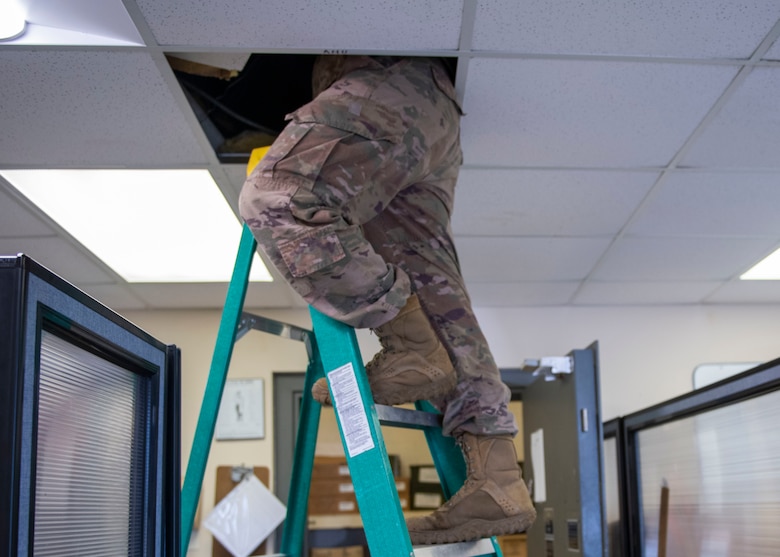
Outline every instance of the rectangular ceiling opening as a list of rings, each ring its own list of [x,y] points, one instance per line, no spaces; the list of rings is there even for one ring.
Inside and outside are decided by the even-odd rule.
[[[286,124],[285,116],[312,100],[312,70],[318,54],[296,54],[173,53],[166,56],[179,83],[220,162],[246,164],[253,149],[270,145]],[[457,64],[457,58],[446,58],[453,80]]]

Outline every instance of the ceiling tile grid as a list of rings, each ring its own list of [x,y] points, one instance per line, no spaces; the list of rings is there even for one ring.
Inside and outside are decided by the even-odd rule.
[[[89,13],[90,0],[74,0],[67,15],[55,0],[41,0],[25,46],[0,44],[0,168],[47,167],[208,168],[234,210],[245,175],[243,164],[218,164],[162,57],[167,51],[215,54],[323,52],[383,52],[459,56],[458,88],[463,97],[462,141],[465,161],[458,184],[452,225],[463,269],[475,306],[606,305],[780,303],[780,288],[775,281],[739,282],[738,276],[780,244],[780,226],[773,213],[780,201],[780,8],[778,0],[756,0],[748,4],[722,0],[600,1],[596,2],[485,0],[362,2],[355,0],[243,0],[209,3],[198,0],[107,0]],[[115,309],[222,307],[226,284],[159,285],[122,283],[82,248],[0,181],[0,252],[24,251]],[[305,303],[277,278],[275,284],[250,284],[246,307],[305,307]],[[53,20],[62,25],[58,35],[81,47],[29,46]]]

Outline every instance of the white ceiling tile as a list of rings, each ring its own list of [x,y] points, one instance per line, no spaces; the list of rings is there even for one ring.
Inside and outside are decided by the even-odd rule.
[[[188,284],[133,284],[129,285],[133,293],[149,305],[153,307],[168,308],[220,308],[224,307],[228,287],[228,283],[190,283]],[[289,287],[283,284],[267,283],[249,283],[247,290],[244,306],[256,308],[267,307],[290,307]]]
[[[720,282],[706,281],[676,282],[597,282],[587,281],[572,302],[576,305],[636,305],[659,304],[684,304],[699,303],[719,286]]]
[[[736,280],[725,284],[719,289],[704,301],[711,303],[780,303],[780,281],[746,281]]]
[[[721,110],[699,136],[683,160],[683,165],[697,167],[780,167],[780,102],[780,67],[755,67]]]
[[[246,173],[247,165],[243,164],[222,164],[221,167],[232,188],[236,195],[239,195],[246,177]]]
[[[293,307],[309,307],[298,294],[293,291],[291,287],[281,280],[276,280],[272,283],[250,283],[247,290],[245,303],[245,307],[262,308]]]
[[[124,310],[146,309],[146,304],[134,294],[126,284],[97,284],[95,285],[84,285],[80,286],[81,289],[107,307],[115,311]]]
[[[95,0],[71,0],[65,9],[53,0],[35,0],[35,7],[59,10],[60,38],[92,45],[104,35],[109,48],[0,46],[0,167],[208,167],[233,206],[246,175],[244,164],[217,165],[168,67],[159,66],[160,46],[117,47],[142,41],[127,11],[139,22],[140,35],[179,50],[223,57],[257,52],[388,51],[437,54],[463,47],[461,85],[466,113],[462,136],[466,161],[457,190],[453,226],[464,272],[475,306],[496,307],[570,304],[577,293],[575,304],[780,303],[778,282],[727,282],[778,246],[780,231],[772,212],[780,203],[770,172],[780,172],[779,65],[772,63],[744,68],[747,78],[695,138],[682,163],[713,168],[670,170],[658,188],[650,189],[660,168],[670,163],[739,70],[780,18],[778,0],[688,2],[675,0],[575,3],[559,0],[545,2],[429,0],[382,3],[351,0],[240,0],[227,2],[106,0],[88,15],[82,10]],[[70,239],[57,237],[57,227],[6,188],[0,186],[0,254],[23,251],[113,309],[223,308],[227,284],[135,285],[115,282],[113,273]],[[250,285],[245,308],[306,308],[306,303],[283,282]],[[476,10],[473,36],[460,36],[464,6],[467,15]],[[36,38],[47,21],[36,15],[25,40]],[[780,61],[780,41],[763,58]],[[729,175],[702,174],[728,166]]]
[[[151,307],[164,308],[216,308],[224,306],[227,290],[227,283],[201,283],[179,284],[143,284],[136,283],[128,285],[133,293]]]
[[[113,282],[113,278],[108,273],[92,262],[92,260],[68,242],[58,237],[40,237],[32,238],[26,237],[24,238],[0,238],[0,254],[7,255],[15,255],[19,253],[24,253],[39,263],[64,279],[77,285]]]
[[[23,204],[17,201],[15,197],[3,190],[0,184],[0,237],[47,236],[54,236],[55,232]]]
[[[458,180],[453,218],[453,229],[456,235],[558,236],[581,235],[593,236],[618,233],[659,176],[657,172],[642,172],[574,171],[501,169],[495,170],[463,169]]]
[[[525,306],[562,305],[567,304],[579,285],[577,281],[563,282],[550,282],[517,282],[509,283],[505,282],[487,283],[476,282],[467,284],[467,288],[474,307],[502,307]]]
[[[136,51],[32,51],[0,50],[0,65],[3,75],[0,86],[3,109],[0,113],[0,164],[63,166],[94,165],[174,165],[204,163],[206,159],[183,115],[149,54]]]
[[[777,217],[777,212],[780,207],[780,173],[748,173],[677,172],[667,174],[664,182],[647,203],[627,231],[630,235],[712,235],[716,236],[759,235],[780,237],[780,221]]]
[[[724,280],[743,272],[767,254],[776,242],[764,239],[719,238],[705,237],[680,237],[646,238],[624,237],[609,250],[592,275],[593,279],[601,281],[701,281]]]
[[[518,238],[496,237],[458,237],[455,241],[464,277],[467,281],[476,282],[542,281],[546,280],[561,281],[579,280],[587,275],[609,244],[610,240],[602,238]]]
[[[748,58],[780,16],[780,4],[775,0],[752,1],[748,5],[730,0],[683,2],[679,0],[658,0],[651,2],[627,2],[623,0],[601,0],[597,2],[573,2],[566,0],[550,0],[543,2],[518,2],[514,0],[493,0],[478,3],[474,31],[473,48],[477,50],[498,50],[528,53],[635,55],[666,57],[725,58]]]
[[[621,167],[666,165],[692,132],[735,75],[737,68],[728,66],[557,60],[477,59],[470,63],[464,103],[463,143],[466,164],[493,164],[513,166],[608,166]]]
[[[770,60],[780,60],[780,40],[776,40],[772,46],[768,51],[764,57],[765,59]]]
[[[265,0],[260,4],[254,0],[236,0],[229,2],[202,2],[191,0],[172,2],[161,2],[154,0],[137,0],[159,44],[172,45],[222,46],[254,48],[331,49],[411,50],[428,49],[457,49],[461,24],[462,0],[442,0],[434,2],[421,2],[414,0],[400,0],[393,2],[366,2],[359,0],[346,0],[315,2],[300,0]]]

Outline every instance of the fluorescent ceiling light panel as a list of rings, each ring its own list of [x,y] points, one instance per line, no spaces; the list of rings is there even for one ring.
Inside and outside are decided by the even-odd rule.
[[[755,265],[740,277],[741,280],[780,280],[780,248]]]
[[[240,239],[242,227],[207,170],[42,170],[2,170],[0,174],[31,201],[128,282],[230,282]],[[250,281],[272,281],[271,275],[255,253]]]

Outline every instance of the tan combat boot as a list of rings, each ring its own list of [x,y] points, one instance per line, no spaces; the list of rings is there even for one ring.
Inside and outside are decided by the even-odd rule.
[[[456,374],[445,348],[441,343],[421,307],[417,296],[413,294],[398,314],[390,321],[374,329],[383,348],[366,366],[368,377],[374,400],[377,404],[392,405],[438,398],[450,392],[457,384]],[[331,404],[326,378],[321,378],[313,385],[312,396],[323,404]]]
[[[428,516],[408,519],[407,524],[412,543],[418,545],[463,542],[492,536],[519,533],[528,529],[537,515],[519,469],[514,445],[511,436],[477,436],[464,432],[457,438],[467,463],[467,478],[462,488],[445,504]]]

